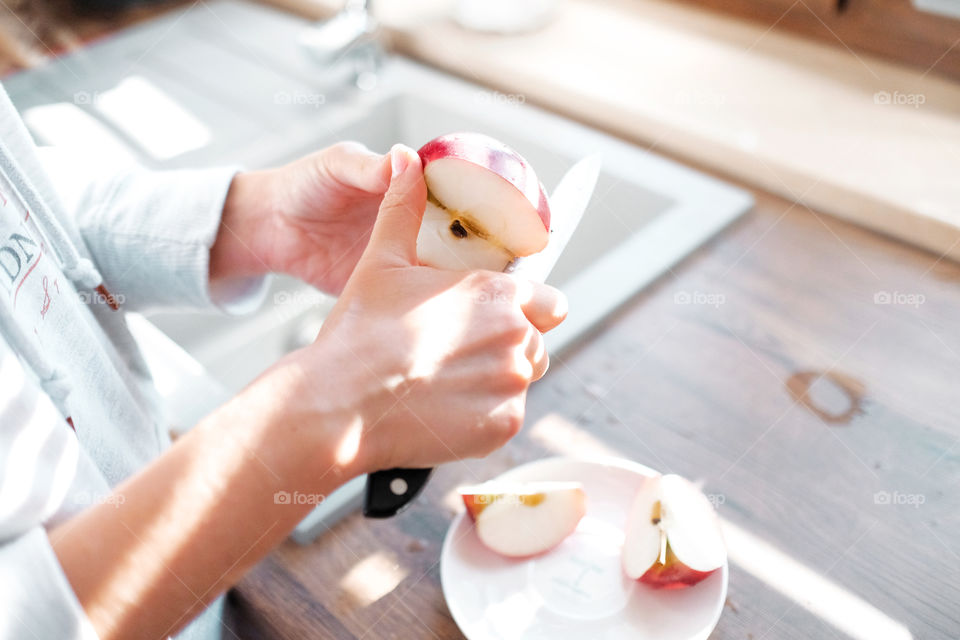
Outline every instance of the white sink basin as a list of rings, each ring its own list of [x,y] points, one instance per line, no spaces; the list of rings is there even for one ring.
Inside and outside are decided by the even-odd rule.
[[[570,318],[547,339],[553,352],[576,339],[603,317],[749,208],[752,198],[743,191],[601,133],[403,59],[388,59],[375,91],[330,90],[327,72],[316,67],[296,44],[305,22],[262,6],[240,2],[207,2],[130,30],[46,67],[10,78],[4,83],[40,143],[83,144],[82,123],[95,123],[116,135],[115,143],[100,152],[132,156],[156,168],[230,164],[254,167],[275,165],[339,140],[355,139],[382,153],[398,141],[416,148],[436,135],[463,130],[479,131],[503,140],[529,159],[550,191],[569,166],[585,155],[600,151],[605,166],[583,223],[549,280],[570,298]],[[151,320],[201,362],[229,393],[238,390],[283,354],[313,338],[332,302],[290,278],[278,278],[265,307],[252,317],[236,318],[184,313],[155,314]],[[109,107],[119,102],[129,111],[150,110],[149,131],[142,131]],[[65,113],[73,119],[71,126],[62,126]]]
[[[505,141],[530,160],[549,191],[574,161],[599,150],[605,166],[584,221],[550,279],[570,297],[570,317],[547,341],[552,350],[560,349],[751,206],[751,197],[742,191],[643,150],[520,102],[402,59],[389,59],[375,91],[325,88],[325,74],[298,48],[298,38],[306,23],[285,13],[243,2],[209,2],[131,30],[46,67],[8,80],[6,86],[40,142],[75,145],[84,142],[73,126],[66,134],[54,122],[62,113],[48,108],[52,102],[117,132],[117,142],[109,153],[128,153],[157,168],[225,164],[258,167],[278,164],[338,140],[356,139],[381,152],[400,141],[416,148],[436,135],[462,130],[480,131]],[[330,304],[295,281],[278,278],[267,305],[253,317],[238,319],[192,314],[156,314],[151,320],[195,356],[230,390],[239,389],[285,352],[311,337]],[[151,132],[138,135],[135,124],[119,122],[109,107],[120,95],[122,102],[152,110]],[[193,138],[182,139],[182,153],[169,156],[177,147],[155,148],[156,132],[166,128],[174,132],[194,131]],[[176,106],[166,107],[152,95],[141,95],[144,84],[161,92]]]

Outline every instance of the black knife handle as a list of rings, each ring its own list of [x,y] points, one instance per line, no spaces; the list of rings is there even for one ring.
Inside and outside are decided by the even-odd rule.
[[[387,470],[383,470],[368,474],[366,482],[363,509],[363,516],[370,518],[388,518],[397,514],[407,507],[419,494],[426,484],[433,469],[413,469],[396,468]]]

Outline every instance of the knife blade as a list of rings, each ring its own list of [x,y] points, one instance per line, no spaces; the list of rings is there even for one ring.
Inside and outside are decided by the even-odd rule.
[[[537,254],[516,259],[507,266],[504,272],[543,283],[557,263],[579,224],[592,197],[599,175],[602,163],[601,154],[594,154],[580,160],[567,171],[550,196],[551,225],[550,236],[547,246]],[[392,517],[407,507],[419,494],[427,483],[433,469],[413,469],[396,468],[375,472],[367,476],[364,498],[363,515],[369,518],[383,518]]]
[[[594,154],[582,159],[569,169],[557,185],[549,198],[551,214],[551,231],[548,246],[536,254],[514,260],[505,270],[505,272],[539,282],[544,282],[558,261],[580,222],[594,191],[599,175],[602,163],[601,154]]]

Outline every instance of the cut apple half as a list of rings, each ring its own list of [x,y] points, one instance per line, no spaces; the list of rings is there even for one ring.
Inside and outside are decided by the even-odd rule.
[[[423,265],[450,270],[484,269],[502,271],[514,258],[534,254],[545,248],[549,240],[550,214],[547,196],[530,164],[514,150],[488,136],[476,133],[456,133],[435,138],[419,149],[428,193],[428,199],[417,241],[417,257]]]
[[[548,481],[525,483],[490,482],[459,488],[468,514],[475,524],[477,535],[482,543],[496,553],[509,557],[526,557],[536,555],[554,548],[575,530],[586,512],[586,496],[581,483]]]
[[[679,476],[671,474],[644,479],[631,506],[627,521],[622,557],[623,566],[628,576],[654,588],[675,589],[691,586],[701,581],[723,566],[726,560],[726,552],[716,512],[707,497],[691,482]]]

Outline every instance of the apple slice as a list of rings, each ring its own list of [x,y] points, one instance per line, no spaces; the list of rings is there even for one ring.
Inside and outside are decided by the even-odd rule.
[[[628,576],[655,588],[676,589],[695,585],[724,565],[726,554],[718,518],[710,501],[692,482],[673,474],[646,478],[641,485],[629,512],[622,555],[623,566]]]
[[[474,522],[479,539],[488,548],[506,557],[526,557],[536,555],[552,549],[573,532],[586,512],[586,498],[582,485],[575,482],[555,482],[508,483],[494,481],[465,487],[458,490],[462,497],[468,514]]]
[[[417,242],[418,258],[422,264],[449,270],[484,269],[502,271],[515,257],[531,255],[545,248],[549,240],[550,214],[547,197],[530,164],[514,150],[488,136],[475,133],[458,133],[438,137],[425,144],[419,151],[428,192],[428,200]]]

